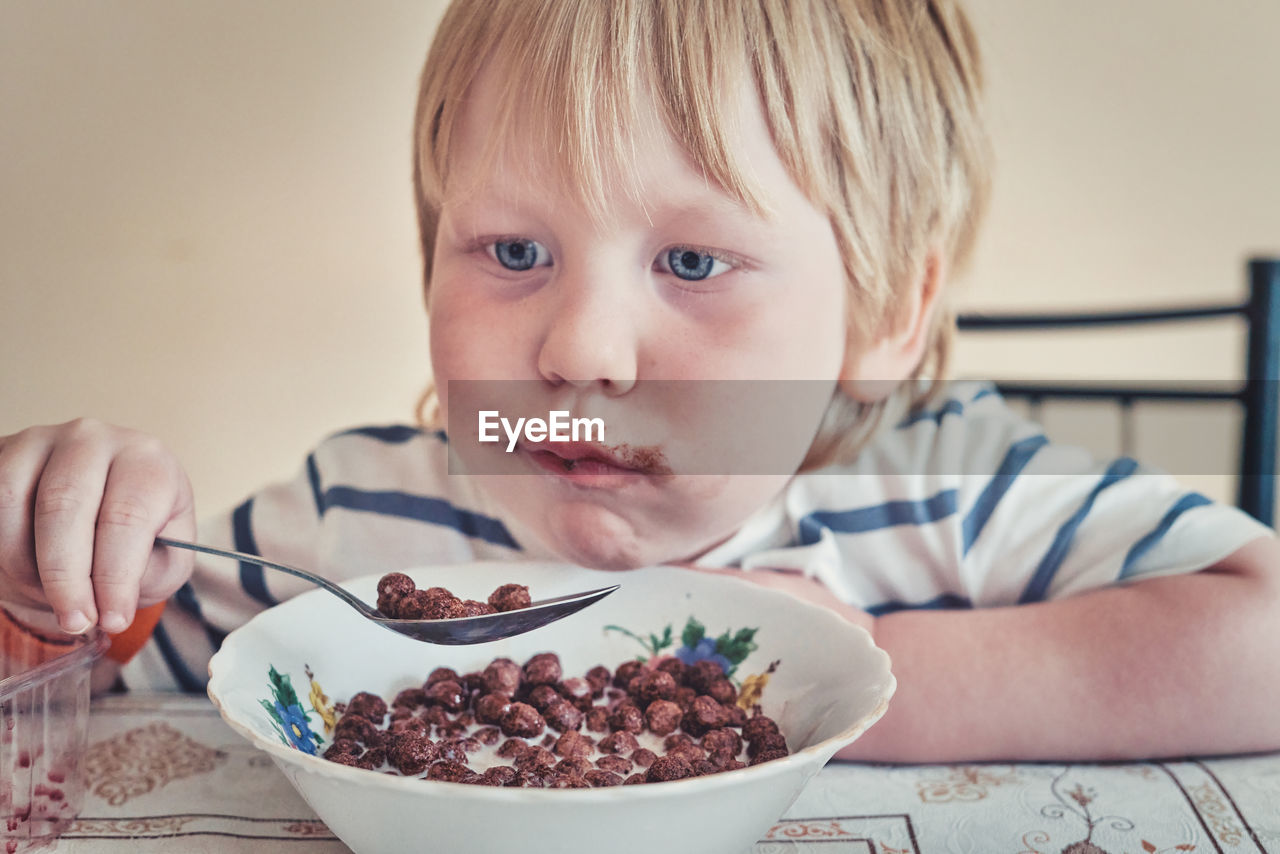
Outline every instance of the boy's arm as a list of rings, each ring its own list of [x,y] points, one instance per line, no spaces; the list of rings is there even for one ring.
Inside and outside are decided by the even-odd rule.
[[[1206,570],[1101,589],[1069,598],[1020,606],[958,611],[901,611],[874,619],[866,616],[878,644],[890,654],[899,687],[884,718],[837,757],[876,761],[1089,760],[1259,751],[1280,748],[1280,584],[1280,540],[1264,536]]]

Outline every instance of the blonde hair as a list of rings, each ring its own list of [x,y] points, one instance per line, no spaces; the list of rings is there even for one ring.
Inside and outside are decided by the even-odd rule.
[[[566,187],[575,188],[587,209],[603,209],[605,174],[628,174],[629,131],[641,94],[652,97],[670,133],[702,171],[728,194],[759,212],[768,207],[734,157],[730,93],[745,80],[757,91],[777,153],[798,187],[828,217],[843,258],[849,290],[848,330],[852,340],[863,341],[894,328],[921,282],[930,252],[940,252],[946,270],[959,271],[971,253],[989,187],[989,147],[981,112],[981,68],[973,31],[957,2],[946,0],[454,0],[439,26],[422,74],[415,128],[414,176],[426,285],[429,289],[436,231],[448,184],[451,144],[469,89],[482,69],[496,67],[504,86],[490,138],[494,150],[517,123],[555,157]],[[861,405],[837,392],[803,468],[851,457],[879,417],[881,406]],[[916,403],[927,400],[945,373],[955,319],[945,287],[938,299],[925,355],[911,385]],[[434,398],[428,390],[419,416]]]

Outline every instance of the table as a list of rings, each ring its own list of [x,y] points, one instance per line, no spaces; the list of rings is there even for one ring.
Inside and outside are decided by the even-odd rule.
[[[956,851],[977,854],[1144,854],[1280,852],[1280,754],[1235,758],[1124,764],[1054,764],[901,766],[831,763],[757,845],[754,854],[937,854]],[[94,700],[90,726],[87,799],[80,817],[51,850],[61,854],[245,852],[345,852],[349,850],[319,821],[268,758],[229,729],[206,698],[180,695],[119,695]]]

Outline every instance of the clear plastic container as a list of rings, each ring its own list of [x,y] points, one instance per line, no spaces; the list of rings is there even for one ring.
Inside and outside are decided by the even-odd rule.
[[[0,843],[2,854],[14,854],[50,847],[84,806],[85,772],[83,765],[86,748],[92,667],[110,643],[106,634],[96,630],[78,637],[36,628],[26,614],[19,620],[12,605],[0,607]]]

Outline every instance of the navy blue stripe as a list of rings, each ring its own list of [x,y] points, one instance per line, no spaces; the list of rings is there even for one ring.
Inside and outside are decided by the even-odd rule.
[[[934,610],[971,608],[973,603],[966,597],[949,593],[944,593],[934,599],[920,603],[907,603],[895,601],[882,603],[865,609],[870,615],[878,617],[890,613],[906,610]]]
[[[1102,491],[1132,475],[1138,468],[1137,461],[1123,456],[1113,462],[1076,511],[1059,529],[1052,543],[1020,597],[1017,603],[1024,604],[1043,600],[1071,546],[1076,532],[1090,511],[1097,497]]]
[[[981,533],[999,501],[1011,486],[1014,480],[1038,450],[1048,444],[1048,439],[1041,434],[1021,440],[1011,446],[996,473],[980,495],[963,522],[963,554],[967,554]]]
[[[459,509],[442,499],[394,491],[368,491],[346,486],[334,486],[326,490],[323,497],[324,505],[330,509],[337,507],[415,520],[451,528],[467,536],[516,550],[522,549],[500,520],[473,512]]]
[[[965,404],[958,400],[947,400],[939,409],[921,411],[908,416],[896,425],[898,429],[906,428],[923,421],[932,420],[940,424],[944,416],[951,414],[959,415],[963,412]]]
[[[830,530],[837,533],[861,533],[903,524],[922,525],[938,521],[956,512],[956,489],[943,490],[930,498],[914,501],[891,501],[878,505],[842,511],[816,511],[805,516],[799,522],[799,545],[811,545],[819,541],[824,530]]]
[[[307,474],[316,508],[317,516],[322,517],[326,511],[320,474],[314,453],[308,455],[306,462]]]
[[[185,664],[173,644],[161,622],[156,624],[152,636],[165,663],[176,682],[185,693],[204,693],[206,688],[204,680],[198,679]]]
[[[178,606],[192,616],[199,620],[214,651],[218,650],[227,634],[211,624],[204,618],[200,604],[191,583],[187,582],[174,594],[173,599]]]
[[[232,517],[234,544],[235,550],[257,556],[261,555],[252,531],[251,518],[253,501],[251,497],[234,510]],[[266,586],[263,567],[242,560],[239,565],[241,586],[250,597],[269,607],[276,605],[278,601],[271,595]]]
[[[337,434],[339,436],[358,435],[374,439],[389,444],[400,444],[405,443],[423,434],[419,428],[407,425],[386,425],[384,426],[367,426],[347,430]],[[443,433],[437,430],[437,436],[443,437]]]
[[[935,410],[926,410],[910,414],[896,425],[897,429],[908,428],[921,421],[934,420],[939,426],[946,415],[958,415],[962,414],[966,406],[986,397],[997,393],[996,389],[991,384],[986,384],[967,401],[956,399],[949,399]]]
[[[1195,492],[1191,492],[1181,497],[1165,515],[1153,530],[1136,542],[1127,554],[1121,568],[1118,578],[1123,579],[1129,576],[1138,560],[1157,544],[1178,518],[1185,512],[1194,508],[1211,504],[1211,500],[1202,494]]]

